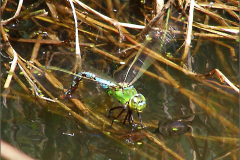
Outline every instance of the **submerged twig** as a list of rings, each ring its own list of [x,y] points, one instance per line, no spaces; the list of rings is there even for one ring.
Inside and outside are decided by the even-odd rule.
[[[195,0],[191,0],[190,5],[189,15],[188,20],[187,31],[187,35],[185,39],[185,46],[184,51],[182,56],[182,60],[184,60],[187,56],[189,53],[189,49],[191,45],[192,33],[192,25],[193,21],[194,9]]]
[[[156,63],[154,63],[154,65],[164,76],[167,80],[169,80],[172,85],[180,91],[178,92],[180,92],[185,95],[194,102],[201,107],[207,112],[213,115],[217,118],[225,125],[232,129],[234,132],[239,133],[239,131],[238,127],[237,127],[226,119],[217,113],[207,106],[196,97],[194,93],[182,87],[161,67]]]
[[[147,136],[145,137],[147,137],[152,141],[159,145],[160,146],[166,151],[176,158],[176,159],[181,160],[185,160],[177,154],[166,146],[165,144],[155,137],[152,133],[146,132],[143,133]]]
[[[30,61],[32,62],[37,59],[38,54],[40,47],[40,43],[35,43],[34,48],[33,48],[31,57]],[[42,35],[38,35],[37,41],[38,40],[42,40],[43,39]]]
[[[23,2],[23,0],[19,0],[18,8],[17,9],[14,16],[6,20],[1,21],[1,25],[5,25],[10,21],[18,16],[21,10]]]
[[[12,79],[12,76],[15,70],[17,64],[18,58],[18,56],[16,52],[12,47],[9,42],[7,35],[6,37],[7,33],[4,30],[3,26],[1,24],[1,32],[4,40],[7,44],[8,45],[7,52],[9,52],[13,53],[13,59],[10,70],[9,71],[8,76],[4,85],[4,88],[8,88]]]

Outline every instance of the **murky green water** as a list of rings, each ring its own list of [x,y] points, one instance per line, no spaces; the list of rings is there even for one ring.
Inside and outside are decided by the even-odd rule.
[[[15,78],[11,82],[10,89],[3,89],[8,70],[5,65],[11,61],[6,53],[6,47],[2,39],[1,76],[1,139],[7,142],[36,159],[66,159],[70,160],[81,159],[174,159],[173,151],[184,159],[238,159],[239,153],[239,131],[239,107],[238,94],[226,85],[221,83],[216,76],[211,77],[206,80],[220,89],[216,90],[185,74],[162,63],[158,62],[161,67],[167,71],[181,87],[177,88],[169,84],[159,81],[148,75],[144,74],[134,84],[138,92],[143,94],[147,101],[147,107],[141,114],[144,126],[144,131],[136,129],[132,131],[129,125],[124,125],[120,122],[114,122],[115,128],[109,126],[113,118],[107,116],[109,109],[119,105],[101,89],[99,85],[91,81],[83,80],[73,97],[82,101],[91,112],[85,115],[68,100],[59,100],[84,118],[84,123],[55,103],[39,99],[23,90]],[[4,27],[9,29],[10,38],[22,38],[29,39],[32,34],[40,31],[47,32],[50,36],[55,34],[67,42],[61,45],[42,44],[39,50],[37,59],[43,66],[48,64],[69,70],[73,68],[75,58],[74,45],[69,45],[69,40],[74,41],[72,30],[39,20],[40,26],[36,25],[31,19],[13,22]],[[231,56],[228,49],[209,40],[204,39],[201,46],[192,62],[192,68],[194,72],[204,74],[214,69],[219,69],[233,83],[238,84],[239,76],[239,45],[233,40],[223,40],[223,42],[233,47],[236,58],[235,62]],[[107,75],[113,77],[113,73],[120,65],[106,57],[95,53],[88,47],[82,47],[83,61],[83,68],[87,71],[95,70],[98,74],[103,72]],[[26,60],[30,60],[34,43],[22,43],[11,40],[11,44],[18,54]],[[31,69],[31,71],[35,78],[53,95],[58,99],[64,93],[61,89],[53,87],[43,74],[39,75]],[[80,33],[88,43],[103,44],[103,49],[117,56],[120,49],[109,42],[93,37],[90,43],[89,35]],[[158,122],[164,122],[174,128],[172,122],[177,122],[182,119],[179,125],[188,129],[187,133],[169,131],[162,125],[169,135],[162,135],[158,130]],[[74,76],[56,71],[52,71],[53,75],[63,84],[64,88],[68,88]],[[169,50],[176,58],[181,58],[181,53],[174,53],[180,46],[185,38],[181,37]],[[129,5],[132,14],[136,16],[139,11],[134,4],[139,8],[144,7],[139,3],[132,1]],[[14,72],[27,87],[32,88],[21,73],[18,66]],[[85,29],[101,35],[98,30],[83,24],[81,29]],[[148,70],[160,77],[164,76],[152,65]],[[41,4],[37,9],[48,9],[46,4]],[[134,112],[134,121],[139,124],[139,119]],[[6,8],[16,8],[13,4],[8,4]],[[196,46],[195,38],[192,42],[192,49]],[[195,98],[200,101],[197,105],[192,99]],[[136,9],[136,15],[132,13],[133,8]],[[114,117],[120,112],[115,110]],[[92,128],[89,123],[98,126]],[[67,4],[58,2],[59,6]],[[128,142],[130,134],[132,142]],[[119,119],[123,120],[126,113]],[[9,12],[4,13],[7,18]],[[171,148],[171,152],[164,147]],[[105,13],[102,9],[97,11]],[[148,135],[154,135],[150,139]],[[90,69],[89,65],[95,69]],[[65,19],[61,16],[60,20]],[[160,141],[164,146],[159,144]]]

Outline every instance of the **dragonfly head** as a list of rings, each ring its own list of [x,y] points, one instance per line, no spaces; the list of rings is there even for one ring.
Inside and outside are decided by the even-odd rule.
[[[129,105],[130,109],[137,110],[135,111],[141,112],[142,112],[142,111],[146,106],[146,101],[145,97],[141,94],[137,94],[133,96],[132,96],[129,102]]]

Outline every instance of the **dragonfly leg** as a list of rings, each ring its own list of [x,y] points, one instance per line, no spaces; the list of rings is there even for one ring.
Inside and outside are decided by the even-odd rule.
[[[122,106],[117,106],[119,107],[114,107],[109,110],[109,114],[108,116],[109,118],[113,110],[121,108],[121,109],[125,107]]]
[[[113,124],[115,119],[118,119],[121,115],[126,109],[123,107],[121,107],[122,109],[123,108],[121,112],[119,113],[117,117],[114,118],[111,124],[112,127]],[[114,107],[114,108],[111,109],[116,109],[120,108],[120,107]]]
[[[129,113],[128,120],[131,125],[135,127],[136,125],[134,122],[132,112],[132,110],[129,110]]]
[[[137,114],[139,118],[142,129],[143,128],[142,119],[141,121],[141,116],[138,111]]]
[[[129,111],[128,111],[124,119],[123,123],[124,125],[129,116]]]

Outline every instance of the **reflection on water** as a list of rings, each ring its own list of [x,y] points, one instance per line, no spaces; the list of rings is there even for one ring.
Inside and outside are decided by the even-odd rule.
[[[21,17],[4,26],[4,31],[9,34],[11,44],[18,54],[25,60],[23,64],[33,75],[28,80],[17,65],[15,75],[8,90],[3,88],[9,70],[8,65],[11,61],[8,54],[8,44],[2,40],[2,54],[1,87],[2,91],[1,112],[1,138],[36,159],[169,159],[228,159],[238,159],[239,133],[238,129],[239,121],[238,94],[225,83],[221,83],[217,75],[209,76],[205,81],[202,75],[198,78],[189,75],[162,61],[156,56],[155,64],[148,68],[149,73],[144,74],[133,84],[137,91],[145,96],[147,101],[147,106],[141,115],[145,128],[141,130],[121,123],[127,113],[125,113],[110,127],[113,117],[108,117],[109,109],[120,105],[105,93],[97,83],[87,80],[82,80],[73,96],[78,102],[60,98],[64,93],[63,89],[68,88],[74,76],[59,71],[43,72],[39,64],[56,66],[73,72],[76,58],[74,48],[74,32],[72,22],[72,16],[68,11],[65,3],[53,2],[47,5],[45,1],[35,9],[46,9],[49,13],[47,20],[42,17]],[[97,27],[88,21],[87,17],[99,20],[99,17],[95,17],[76,5],[80,11],[79,15],[81,42],[85,42],[81,46],[83,66],[84,70],[93,72],[100,76],[107,74],[106,79],[116,78],[118,74],[125,73],[124,69],[119,72],[115,72],[122,67],[116,58],[132,62],[131,56],[138,51],[138,46],[127,38],[141,34],[139,30],[131,29],[127,30],[133,35],[126,37],[120,37],[115,28],[107,28],[99,23]],[[229,53],[229,48],[232,53],[238,53],[239,47],[234,39],[222,39],[221,43],[203,36],[202,42],[198,50],[194,52],[195,48],[198,44],[198,36],[193,36],[191,51],[192,55],[189,61],[181,60],[184,36],[180,35],[161,53],[166,59],[183,68],[191,63],[192,71],[200,74],[205,74],[217,68],[232,82],[238,86],[239,74],[239,54],[233,55]],[[143,25],[141,21],[150,19],[151,9],[149,8],[150,0],[144,3],[139,1],[121,1],[123,12],[116,12],[122,22],[132,22]],[[70,109],[68,110],[57,103],[47,101],[35,96],[31,80],[36,86],[35,90],[42,91],[37,94],[50,98],[48,92]],[[36,61],[33,65],[25,64],[33,56],[32,49],[41,37],[45,40],[39,47]],[[105,1],[100,4],[85,1],[95,10],[107,15]],[[10,16],[17,6],[10,2],[7,5],[4,17]],[[58,19],[51,17],[53,12],[49,10],[49,5],[59,6],[55,10],[59,15]],[[196,11],[196,21],[204,22],[203,14]],[[62,86],[53,85],[50,76],[54,76]],[[158,52],[157,45],[153,47],[151,43],[145,46],[153,51]],[[175,26],[186,26],[181,22],[177,21]],[[174,9],[170,16],[181,13]],[[137,115],[133,114],[135,122],[139,124]],[[56,35],[65,42],[58,43]],[[118,11],[122,8],[114,4]],[[119,111],[114,111],[114,116],[118,115]],[[232,20],[230,24],[234,24],[236,20]],[[21,42],[24,38],[28,42]],[[83,108],[78,104],[82,102]],[[132,14],[127,14],[129,9]],[[107,27],[113,27],[109,23]],[[96,44],[92,46],[87,43]],[[139,72],[136,68],[132,70]],[[198,29],[193,31],[198,33]],[[120,44],[119,39],[123,40]]]

